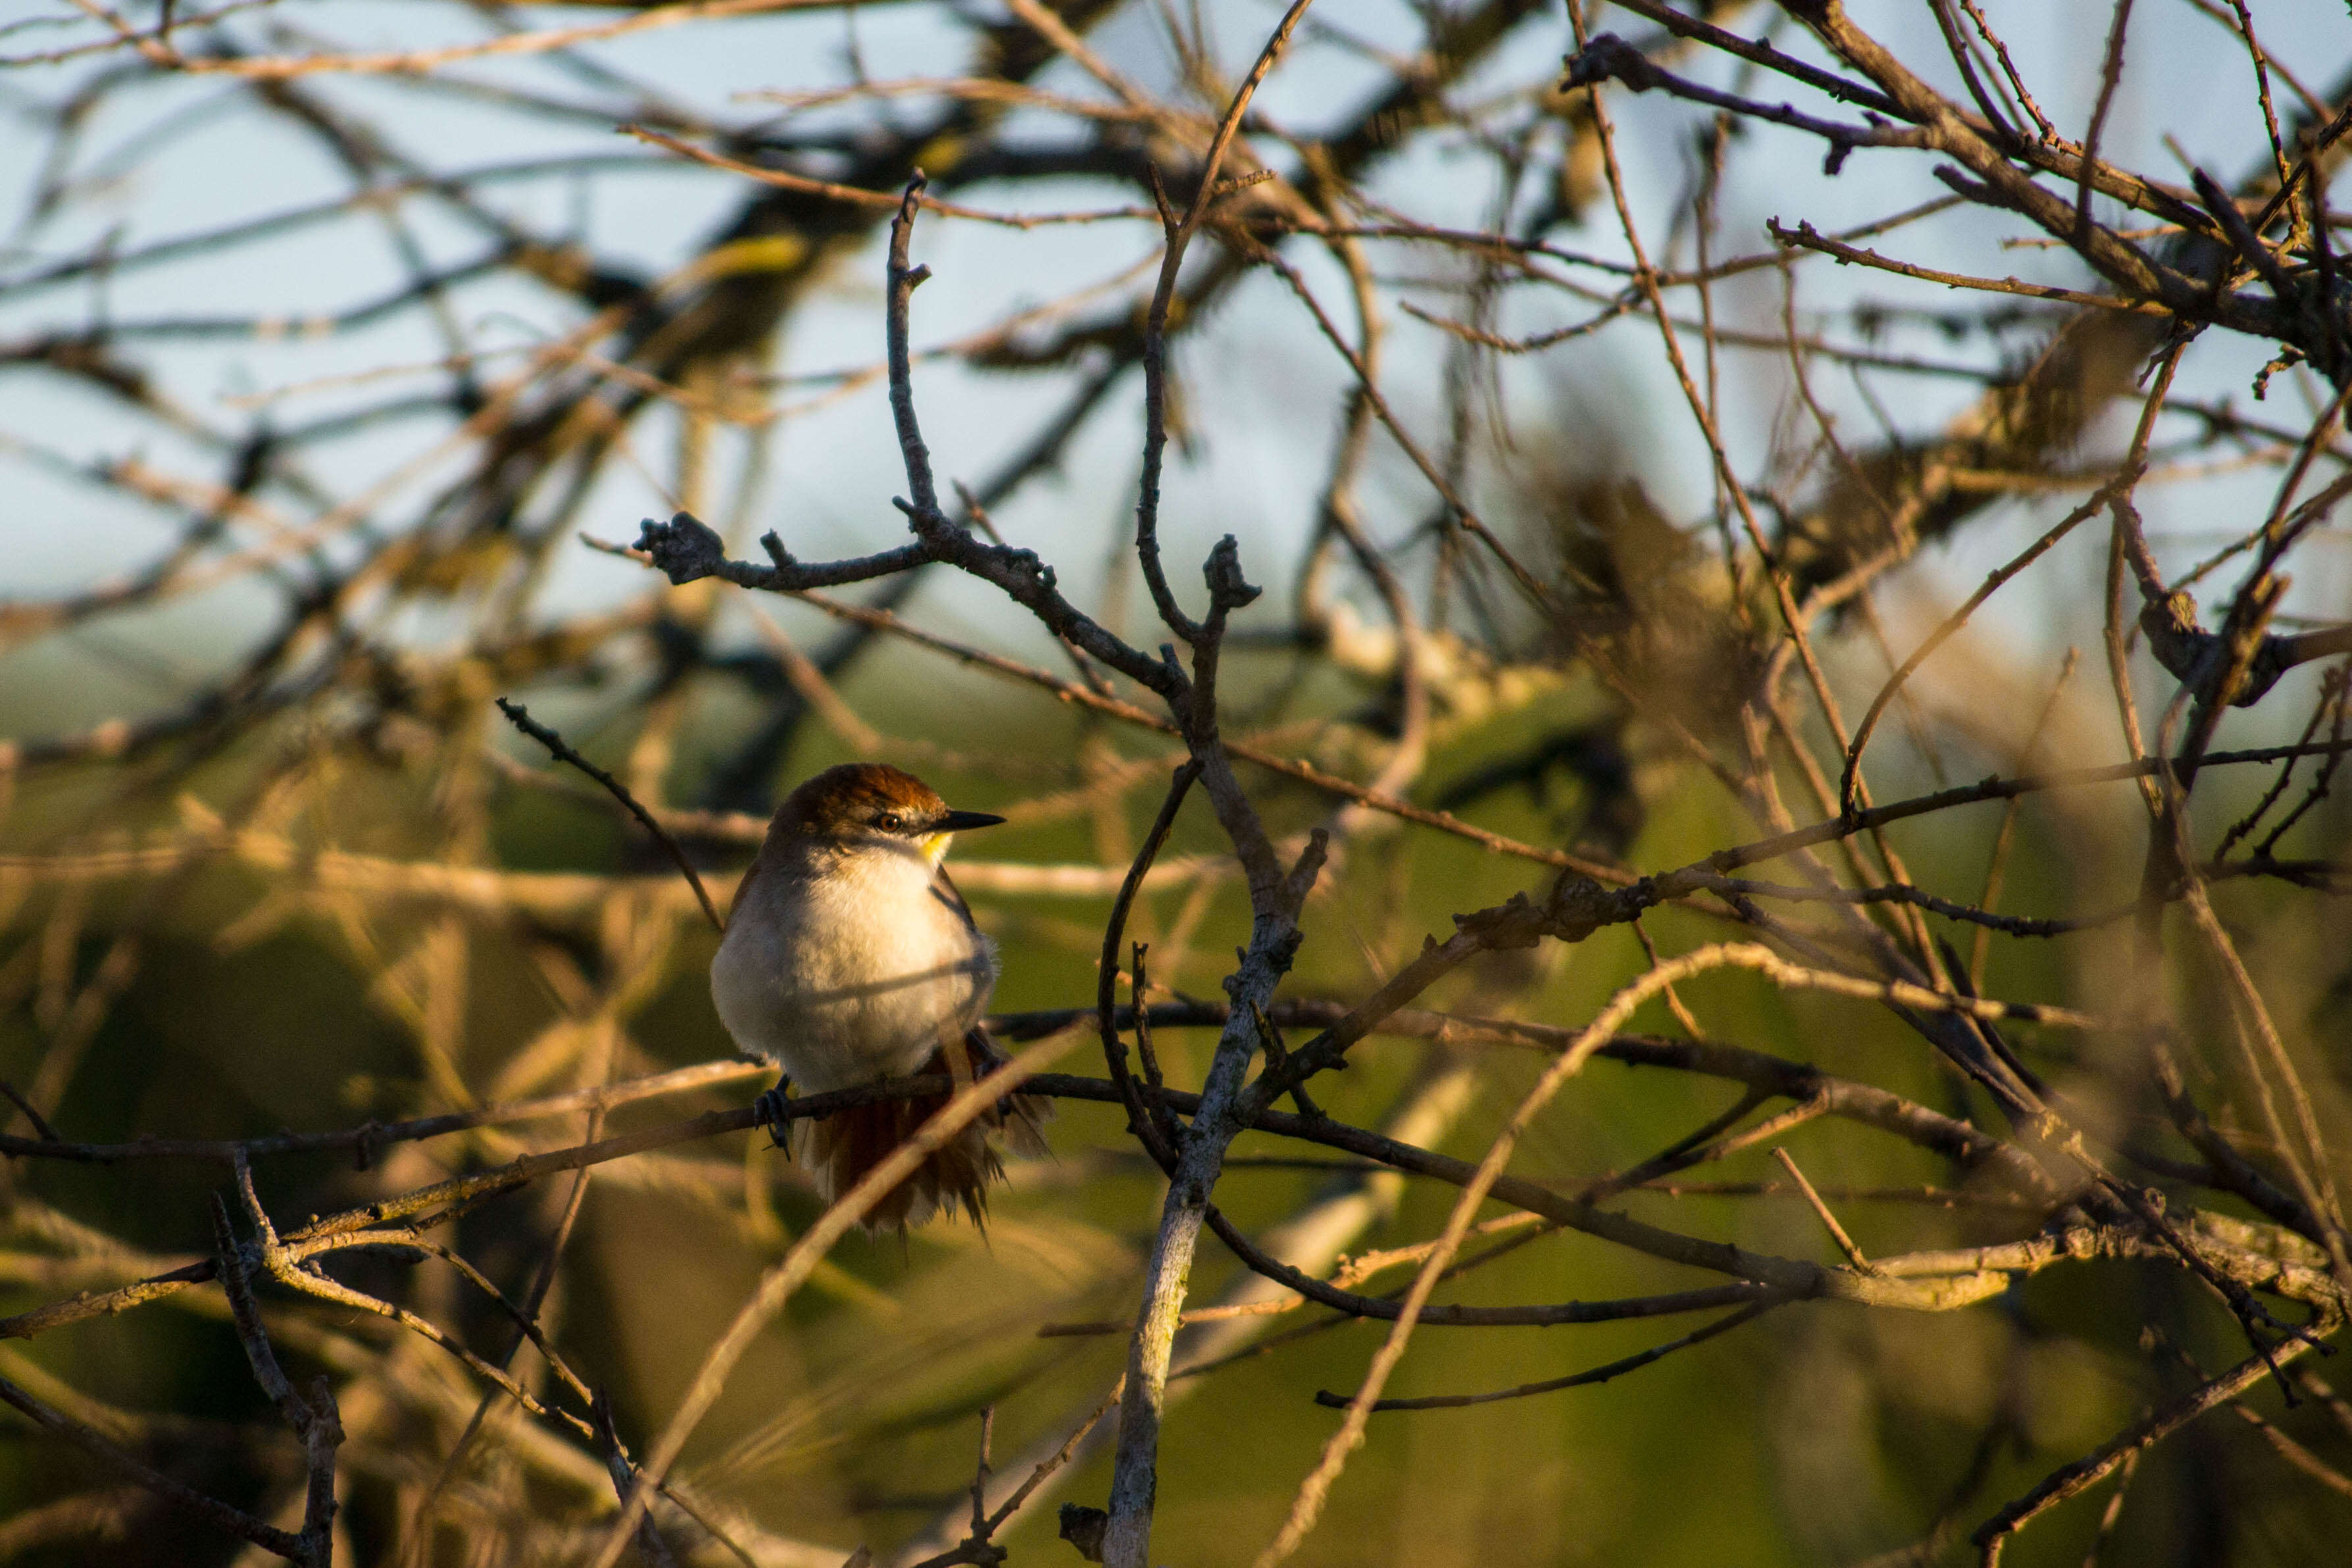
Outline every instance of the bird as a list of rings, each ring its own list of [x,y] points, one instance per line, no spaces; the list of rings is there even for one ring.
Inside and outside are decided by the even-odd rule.
[[[932,787],[885,763],[847,763],[821,771],[794,789],[774,813],[756,858],[740,883],[711,970],[711,992],[719,1019],[743,1052],[777,1063],[784,1076],[759,1106],[775,1141],[813,1175],[826,1203],[849,1190],[949,1099],[947,1093],[880,1101],[814,1119],[782,1115],[786,1091],[821,1093],[915,1074],[946,1073],[961,1087],[1005,1061],[981,1021],[1000,969],[994,945],[978,927],[942,863],[953,834],[1002,823],[1002,816],[950,809]],[[957,1207],[984,1225],[986,1189],[1003,1176],[998,1136],[1023,1153],[1041,1153],[1044,1101],[1013,1094],[936,1151],[866,1214],[866,1229],[905,1228]]]

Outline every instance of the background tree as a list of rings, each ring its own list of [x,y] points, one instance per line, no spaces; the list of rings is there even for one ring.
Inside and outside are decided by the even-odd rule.
[[[0,859],[0,1553],[52,1562],[541,1563],[1448,1561],[2310,1563],[2352,1523],[2352,1413],[2326,1368],[2352,1297],[2341,1172],[2352,1044],[2346,534],[2352,301],[2329,193],[2352,132],[2352,35],[2326,6],[1713,4],[810,4],[76,5],[0,27],[14,223],[0,276],[0,453],[8,485],[6,855]],[[995,1027],[1017,1058],[928,1124],[941,1138],[1021,1078],[1062,1112],[989,1227],[858,1239],[873,1182],[828,1208],[751,1127],[765,1069],[729,1058],[703,980],[728,890],[785,784],[845,756],[887,758],[1013,821],[956,872],[1007,957]]]

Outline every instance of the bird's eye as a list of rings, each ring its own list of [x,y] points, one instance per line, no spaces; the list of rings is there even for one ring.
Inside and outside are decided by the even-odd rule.
[[[886,810],[873,819],[873,825],[881,831],[894,832],[901,831],[905,827],[904,820],[899,813]]]

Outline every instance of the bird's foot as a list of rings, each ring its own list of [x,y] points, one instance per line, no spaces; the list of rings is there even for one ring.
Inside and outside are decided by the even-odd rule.
[[[761,1094],[752,1107],[759,1124],[766,1128],[775,1147],[787,1149],[793,1119],[788,1111],[788,1093],[792,1080],[787,1076],[780,1079],[776,1085]]]

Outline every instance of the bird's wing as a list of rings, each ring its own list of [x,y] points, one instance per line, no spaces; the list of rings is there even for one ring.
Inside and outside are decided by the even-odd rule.
[[[741,909],[763,862],[763,857],[756,857],[740,880],[728,909],[728,921],[730,925],[734,913]]]
[[[978,928],[968,905],[955,886],[943,863],[935,872],[932,885],[932,894],[958,915],[968,930],[977,932]]]

